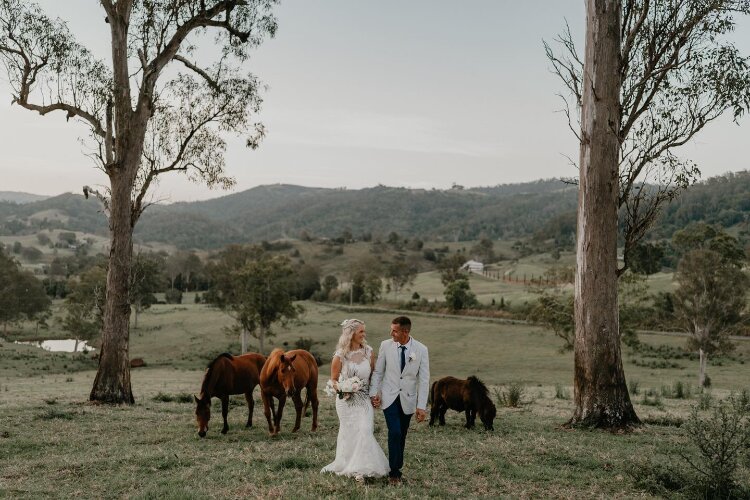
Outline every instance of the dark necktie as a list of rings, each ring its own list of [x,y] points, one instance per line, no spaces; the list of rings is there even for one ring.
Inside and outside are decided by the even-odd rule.
[[[405,351],[406,347],[405,345],[401,345],[400,347],[399,345],[400,353],[400,360],[401,370],[402,372],[404,368],[406,363],[405,358]]]

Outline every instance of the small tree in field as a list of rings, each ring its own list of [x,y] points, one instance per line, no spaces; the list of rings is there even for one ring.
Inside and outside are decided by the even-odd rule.
[[[14,322],[24,318],[29,320],[44,314],[49,310],[51,303],[45,292],[43,285],[32,273],[22,270],[17,262],[5,254],[2,248],[0,248],[0,321],[3,325],[3,333],[7,332],[7,326],[9,322]]]
[[[448,306],[453,312],[477,306],[478,302],[474,293],[471,291],[469,281],[466,279],[458,279],[449,283],[444,290],[444,295]]]
[[[242,352],[247,351],[247,333],[258,339],[261,354],[265,352],[265,339],[272,334],[271,326],[279,321],[283,324],[289,320],[297,318],[302,308],[294,304],[293,299],[295,290],[294,271],[288,258],[284,256],[272,256],[258,247],[231,246],[220,255],[218,261],[211,264],[206,268],[211,278],[211,293],[206,295],[209,300],[236,320],[237,327],[241,330]]]
[[[68,291],[63,308],[65,312],[62,322],[63,329],[70,333],[76,342],[73,350],[77,351],[79,342],[83,340],[89,341],[95,338],[101,331],[107,283],[106,279],[107,271],[102,267],[94,266],[83,273],[79,276],[70,278],[67,285]]]
[[[134,317],[134,321],[133,328],[138,329],[138,315],[156,303],[155,293],[163,289],[162,259],[152,255],[137,254],[133,259],[131,271],[130,296],[130,301],[133,307]]]
[[[747,308],[747,293],[750,288],[750,278],[742,269],[745,259],[744,250],[737,240],[723,232],[714,230],[705,226],[697,226],[692,232],[684,231],[675,235],[675,241],[691,240],[690,234],[703,236],[708,231],[715,235],[713,239],[704,240],[699,247],[687,252],[680,261],[675,278],[679,286],[674,294],[674,313],[679,325],[690,335],[689,347],[699,352],[699,386],[704,387],[707,361],[710,354],[727,352],[734,347],[727,337],[742,320]]]
[[[247,146],[256,147],[264,132],[261,125],[251,123],[251,115],[260,108],[259,81],[252,75],[240,74],[240,64],[248,59],[249,51],[276,32],[276,20],[270,12],[275,0],[213,0],[177,1],[155,0],[100,0],[103,21],[109,25],[110,38],[102,41],[110,46],[111,59],[100,61],[78,43],[64,22],[47,17],[38,6],[26,0],[0,0],[0,58],[7,72],[14,104],[42,115],[60,112],[88,127],[92,158],[110,180],[102,193],[84,186],[84,195],[95,194],[103,204],[110,228],[110,253],[99,365],[89,399],[114,403],[133,403],[128,355],[130,307],[128,301],[134,227],[148,204],[149,188],[162,173],[183,172],[188,178],[214,186],[230,187],[234,181],[224,172],[224,133],[243,134],[250,131]],[[196,58],[214,55],[216,60],[205,65]],[[197,52],[198,45],[210,44],[214,50]]]

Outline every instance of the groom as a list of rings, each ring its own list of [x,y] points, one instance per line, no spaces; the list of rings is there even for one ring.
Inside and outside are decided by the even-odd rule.
[[[418,423],[425,420],[430,375],[429,368],[428,349],[421,343],[410,337],[411,323],[409,317],[399,316],[392,321],[390,334],[393,340],[386,340],[381,343],[370,387],[370,394],[373,406],[377,408],[382,406],[388,429],[389,477],[390,484],[397,484],[401,482],[401,472],[406,436],[412,415],[416,412],[416,419]]]

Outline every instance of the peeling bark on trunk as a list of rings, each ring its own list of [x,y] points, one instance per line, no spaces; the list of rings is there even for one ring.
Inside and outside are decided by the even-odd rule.
[[[102,343],[100,351],[98,371],[90,395],[90,400],[118,404],[134,404],[134,399],[131,388],[129,354],[129,324],[131,311],[128,296],[129,281],[132,253],[132,234],[133,228],[131,210],[130,182],[126,175],[111,176],[112,187],[110,219],[110,231],[111,243],[107,281],[107,289],[102,332]]]
[[[629,398],[621,358],[617,288],[617,220],[619,140],[617,134],[620,122],[620,28],[621,2],[617,0],[587,0],[587,23],[581,127],[580,171],[577,230],[577,262],[575,292],[575,370],[574,374],[575,410],[569,424],[600,428],[619,429],[640,423]]]

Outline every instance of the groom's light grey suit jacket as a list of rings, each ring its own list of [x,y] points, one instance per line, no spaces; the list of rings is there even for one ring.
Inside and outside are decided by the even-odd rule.
[[[415,412],[417,408],[426,409],[430,378],[428,350],[426,346],[412,337],[412,345],[402,373],[400,369],[400,355],[398,343],[389,338],[381,343],[375,368],[372,377],[370,387],[370,397],[381,394],[381,408],[388,408],[399,396],[403,412],[408,415]]]

